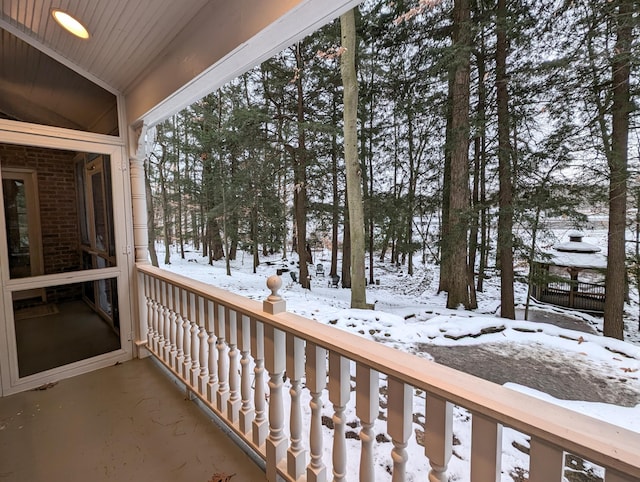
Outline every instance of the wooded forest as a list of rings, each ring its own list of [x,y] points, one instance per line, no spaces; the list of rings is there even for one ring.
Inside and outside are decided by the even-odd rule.
[[[344,288],[361,281],[375,282],[374,261],[401,264],[411,276],[416,259],[440,264],[439,290],[447,292],[447,307],[473,309],[487,271],[498,272],[501,280],[501,317],[514,318],[514,264],[534,258],[550,217],[566,217],[568,227],[582,227],[588,210],[600,208],[609,218],[605,313],[605,336],[624,338],[623,314],[627,275],[638,262],[625,246],[625,233],[636,215],[640,190],[638,110],[638,19],[640,4],[637,0],[379,0],[367,0],[354,10],[283,51],[155,127],[153,146],[145,163],[152,263],[157,264],[154,240],[164,241],[164,263],[169,263],[169,246],[193,246],[211,261],[233,260],[241,250],[252,253],[255,268],[267,254],[297,252],[300,260],[299,280],[307,289],[310,248],[332,249],[330,275],[340,275]],[[348,152],[354,152],[353,176],[347,190]],[[362,217],[355,217],[351,199],[361,199]],[[355,67],[354,89],[349,89],[349,66]],[[353,130],[347,116],[352,109],[356,117]]]

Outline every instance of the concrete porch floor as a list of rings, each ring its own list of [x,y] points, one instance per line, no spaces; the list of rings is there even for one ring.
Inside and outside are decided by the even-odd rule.
[[[62,381],[45,390],[32,390],[0,399],[0,482],[46,482],[99,481],[209,482],[215,474],[234,474],[230,482],[249,482],[265,480],[264,472],[194,403],[149,359],[132,361]]]

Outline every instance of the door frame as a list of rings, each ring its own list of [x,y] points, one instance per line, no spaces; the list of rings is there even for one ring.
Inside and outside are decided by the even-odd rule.
[[[47,383],[74,376],[128,360],[133,357],[133,332],[134,300],[132,294],[134,263],[132,246],[133,229],[128,161],[125,136],[115,137],[11,121],[0,120],[0,137],[5,144],[110,155],[113,205],[114,231],[117,267],[94,270],[36,276],[30,278],[10,279],[7,263],[8,253],[5,233],[3,199],[0,195],[0,216],[2,221],[0,243],[0,266],[0,279],[2,286],[0,301],[0,313],[4,314],[4,323],[0,322],[0,397],[41,386]],[[70,284],[107,278],[117,278],[120,321],[120,335],[121,349],[110,353],[22,378],[18,376],[17,353],[12,295],[14,291],[43,288],[47,286]]]

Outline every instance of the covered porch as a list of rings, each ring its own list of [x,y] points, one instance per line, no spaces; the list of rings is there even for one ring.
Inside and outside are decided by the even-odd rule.
[[[602,467],[605,482],[629,482],[640,479],[640,435],[324,325],[288,312],[278,293],[280,278],[271,277],[261,303],[149,266],[143,159],[147,154],[145,132],[153,125],[359,3],[345,0],[129,2],[125,0],[96,1],[92,11],[76,0],[66,3],[89,20],[93,41],[82,44],[64,37],[50,21],[51,2],[11,0],[2,3],[3,59],[0,131],[6,152],[0,153],[0,168],[35,179],[41,188],[26,188],[28,181],[18,178],[22,198],[52,215],[41,217],[5,209],[16,196],[3,196],[3,216],[18,220],[31,249],[13,257],[30,260],[26,272],[13,274],[9,268],[13,245],[6,230],[0,237],[3,324],[0,328],[0,444],[0,477],[9,480],[203,480],[235,474],[232,481],[277,480],[320,482],[328,480],[449,480],[451,461],[467,464],[471,482],[501,480],[503,427],[526,434],[528,463],[523,469],[531,482],[560,482],[567,471],[567,452]],[[22,371],[18,301],[51,299],[83,299],[117,336],[117,346],[72,362]],[[456,454],[453,433],[454,407],[463,407],[472,421],[470,454]],[[56,169],[69,166],[65,193],[44,189],[46,161]],[[54,227],[73,236],[58,245],[36,242],[37,237],[56,239]],[[216,415],[225,429],[219,431],[188,398]],[[58,260],[62,247],[69,255],[69,265],[46,264]],[[62,211],[76,222],[67,226],[53,217]],[[64,193],[70,197],[68,210],[59,208]],[[36,216],[40,231],[29,229]],[[48,232],[44,221],[55,224]]]

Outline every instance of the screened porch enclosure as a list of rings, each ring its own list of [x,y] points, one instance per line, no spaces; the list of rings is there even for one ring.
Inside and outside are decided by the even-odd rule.
[[[4,220],[4,239],[7,252],[10,303],[5,310],[11,349],[16,380],[26,379],[122,350],[120,314],[118,294],[118,277],[113,275],[118,266],[115,248],[114,218],[110,156],[105,155],[0,143],[0,169],[2,176],[2,196]]]

